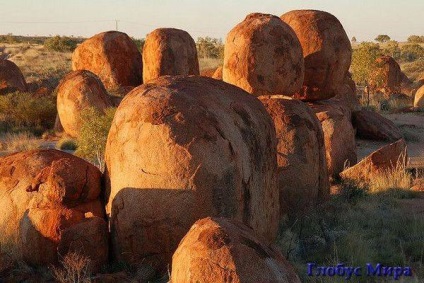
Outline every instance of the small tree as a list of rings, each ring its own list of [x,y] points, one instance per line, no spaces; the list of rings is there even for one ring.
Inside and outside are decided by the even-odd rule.
[[[356,43],[357,41],[356,37],[354,35],[351,40],[352,43]]]
[[[382,43],[389,41],[391,38],[387,35],[378,35],[375,39],[375,41]]]
[[[351,70],[353,78],[358,84],[368,85],[372,73],[376,68],[376,59],[382,55],[382,51],[380,48],[379,44],[374,43],[370,42],[362,42],[358,47],[353,50],[352,59]]]

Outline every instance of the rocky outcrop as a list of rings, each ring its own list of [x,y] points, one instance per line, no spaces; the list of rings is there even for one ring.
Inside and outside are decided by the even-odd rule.
[[[385,118],[379,114],[375,112],[367,110],[360,110],[352,113],[352,122],[354,127],[357,131],[357,136],[364,139],[367,139],[383,141],[389,141],[393,142],[398,140],[402,138],[402,135],[400,131],[393,122]]]
[[[401,139],[396,142],[385,146],[375,151],[355,165],[345,170],[340,174],[343,179],[348,180],[352,180],[356,182],[363,182],[368,183],[376,176],[381,173],[394,168],[400,164],[405,165],[407,158],[406,145],[405,140]]]

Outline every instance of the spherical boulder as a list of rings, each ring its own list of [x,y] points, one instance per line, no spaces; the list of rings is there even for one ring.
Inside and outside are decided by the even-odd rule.
[[[277,140],[278,183],[280,191],[280,206],[282,214],[297,215],[309,209],[319,202],[328,198],[329,194],[329,186],[324,141],[324,136],[321,125],[314,112],[303,102],[286,97],[280,96],[267,96],[259,98],[266,108],[268,112],[273,119],[275,125]]]
[[[274,124],[261,102],[241,89],[218,80],[197,76],[163,76],[133,90],[121,103],[116,112],[108,137],[106,148],[106,165],[107,211],[110,215],[112,240],[115,256],[120,260],[135,262],[142,260],[150,263],[155,267],[166,267],[179,242],[195,221],[206,216],[219,216],[237,219],[249,225],[269,242],[275,240],[279,218],[279,193],[276,182],[276,142]]]
[[[348,166],[353,166],[357,161],[357,156],[355,136],[355,131],[351,122],[351,113],[348,107],[338,99],[333,98],[328,100],[318,101],[313,103],[309,103],[309,105],[316,114],[321,123],[324,134],[324,140],[325,144],[328,173],[330,178],[337,178],[340,172],[341,172]]]
[[[108,257],[107,233],[107,226],[104,220],[104,207],[99,197],[101,192],[101,173],[96,167],[85,161],[70,154],[55,150],[36,150],[14,154],[0,158],[0,222],[0,228],[2,232],[0,239],[0,245],[9,247],[19,259],[24,259],[28,264],[40,265],[53,264],[58,261],[58,257],[74,251],[90,258],[95,264],[96,269],[105,263]],[[79,227],[88,225],[94,229],[78,230],[78,237],[75,231],[75,224]],[[78,238],[78,240],[63,242],[62,237],[66,234],[67,239]],[[93,242],[93,236],[97,232],[98,238]]]
[[[416,91],[415,95],[414,100],[414,107],[424,109],[424,86],[422,86]]]
[[[389,95],[401,92],[401,85],[403,78],[403,74],[398,63],[390,56],[383,56],[376,59],[376,70],[372,74],[370,84],[370,88],[374,91],[379,91],[387,95]]]
[[[267,95],[281,94],[290,96],[299,91],[303,83],[304,69],[304,65],[301,46],[295,34],[291,28],[277,17],[272,15],[266,14],[254,13],[247,16],[245,20],[232,29],[227,36],[224,53],[224,64],[222,73],[222,77],[224,81],[235,85],[256,96]]]
[[[196,45],[192,37],[185,31],[172,28],[159,28],[148,34],[143,49],[143,81],[145,82],[166,75],[199,75],[199,63],[198,61]]]
[[[107,89],[117,89],[121,87],[139,86],[142,82],[142,61],[141,54],[137,47],[129,36],[124,33],[116,31],[108,31],[96,35],[86,40],[76,48],[72,56],[72,70],[89,70],[99,77]]]
[[[113,106],[107,92],[99,78],[91,72],[86,70],[79,71],[73,71],[64,77],[57,88],[57,102],[58,118],[65,132],[72,137],[78,137],[79,135],[82,123],[81,115],[84,110],[90,107],[92,107],[101,112],[105,109]]]
[[[255,235],[254,231],[241,223],[223,218],[212,218],[208,217],[197,221],[191,228],[181,242],[173,256],[172,265],[171,282],[240,282],[264,282],[294,283],[301,282],[294,269],[278,251],[264,244],[263,239]]]
[[[350,41],[342,25],[336,17],[327,12],[314,10],[294,10],[282,15],[281,19],[289,25],[295,32],[302,46],[305,65],[305,74],[302,92],[296,93],[295,97],[303,100],[310,101],[328,99],[336,95],[336,89],[343,81],[350,67],[352,52]]]
[[[8,60],[0,59],[0,94],[4,94],[17,91],[21,91],[23,92],[27,91],[27,85],[24,77],[21,71],[18,66],[14,63]]]

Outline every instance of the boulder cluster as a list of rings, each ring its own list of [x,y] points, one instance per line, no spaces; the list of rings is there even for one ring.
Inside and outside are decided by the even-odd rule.
[[[378,140],[397,141],[402,136],[392,123],[376,113],[359,110],[355,83],[348,72],[351,61],[352,49],[344,28],[336,17],[326,12],[313,10],[295,10],[280,16],[255,13],[249,15],[229,32],[226,40],[223,67],[200,74],[195,42],[186,31],[169,28],[159,28],[148,34],[142,53],[125,33],[111,31],[95,35],[77,47],[72,57],[72,72],[65,76],[57,88],[58,123],[69,136],[79,137],[84,110],[90,107],[100,111],[118,105],[107,139],[105,157],[105,172],[73,155],[55,150],[39,150],[20,153],[0,158],[0,245],[14,249],[18,258],[34,265],[54,264],[65,254],[75,251],[90,258],[96,271],[110,260],[134,265],[147,264],[157,271],[165,271],[171,266],[171,282],[300,282],[293,268],[274,246],[282,217],[295,217],[315,207],[329,198],[331,181],[338,177],[371,178],[379,164],[390,166],[404,149],[404,141],[400,140],[357,164],[355,136]],[[4,75],[3,69],[11,69],[7,73],[20,71],[12,62],[0,61],[0,91],[5,88],[26,89],[24,77]],[[123,99],[111,98],[107,92],[114,89],[129,91]],[[388,60],[389,76],[398,79],[398,74],[393,74]],[[423,106],[424,99],[422,94],[415,103]],[[417,92],[424,94],[423,87]]]

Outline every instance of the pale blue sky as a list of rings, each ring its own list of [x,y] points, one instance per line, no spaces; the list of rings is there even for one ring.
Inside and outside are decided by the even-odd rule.
[[[19,35],[73,35],[90,36],[103,31],[115,29],[115,19],[119,20],[119,30],[125,32],[134,37],[141,38],[154,29],[160,27],[173,27],[183,29],[189,32],[195,39],[199,36],[219,37],[225,39],[226,35],[232,27],[244,19],[247,14],[253,12],[262,12],[274,14],[278,16],[288,11],[296,9],[316,9],[328,11],[338,17],[347,31],[349,37],[356,36],[359,41],[374,39],[379,34],[387,34],[396,40],[403,41],[411,34],[424,35],[424,0],[324,0],[287,0],[283,1],[269,0],[240,0],[232,1],[216,0],[212,1],[206,0],[150,0],[65,0],[0,0],[0,34],[12,33]]]

